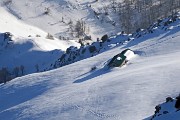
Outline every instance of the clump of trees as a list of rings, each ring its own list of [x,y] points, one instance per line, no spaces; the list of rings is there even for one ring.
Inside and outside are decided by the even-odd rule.
[[[54,40],[53,34],[52,36],[49,32],[46,37],[46,39],[49,39]]]
[[[68,24],[69,26],[69,31],[71,36],[73,37],[80,38],[80,39],[87,38],[88,35],[90,30],[89,29],[89,28],[85,22],[86,21],[81,20],[77,20],[76,23],[73,23],[73,21],[71,19]]]
[[[119,5],[117,6],[118,10],[117,10],[120,16],[119,22],[120,22],[122,28],[126,33],[130,33],[135,31],[136,29],[141,28],[146,28],[150,25],[158,20],[169,16],[172,15],[172,16],[176,14],[180,8],[180,1],[178,0],[125,0],[122,2],[117,4]]]
[[[78,20],[75,26],[75,29],[76,35],[79,39],[79,37],[84,35],[86,29],[85,26],[85,22],[81,20]]]
[[[117,0],[110,0],[110,4],[108,5],[104,5],[101,9],[101,11],[96,12],[95,10],[94,13],[99,13],[107,15],[110,14],[107,12],[112,12],[118,15],[119,19],[120,20],[113,23],[115,23],[114,26],[120,25],[121,29],[127,33],[131,33],[136,31],[139,28],[145,29],[146,28],[150,25],[158,20],[172,15],[172,16],[176,14],[180,9],[180,0],[125,0],[121,1]],[[99,14],[95,14],[95,16],[99,17]]]
[[[6,82],[11,80],[16,77],[23,76],[25,71],[25,67],[22,65],[20,66],[18,66],[14,68],[11,70],[7,69],[9,68],[4,67],[1,69],[0,70],[0,83],[6,83]]]
[[[7,70],[7,68],[2,68],[0,71],[0,83],[6,83],[8,79],[8,74],[9,74]]]

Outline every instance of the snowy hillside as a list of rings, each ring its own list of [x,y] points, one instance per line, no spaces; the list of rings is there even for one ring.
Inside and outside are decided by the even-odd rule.
[[[72,39],[71,35],[70,26],[69,22],[72,21],[75,25],[78,20],[82,20],[85,21],[87,31],[86,34],[91,36],[94,41],[99,37],[103,35],[108,33],[109,34],[116,33],[120,31],[120,28],[115,28],[112,24],[113,20],[111,19],[114,18],[118,19],[115,15],[106,17],[105,15],[100,15],[102,16],[98,19],[95,14],[94,11],[100,12],[100,10],[102,11],[104,5],[109,5],[111,1],[105,0],[97,0],[99,1],[93,0],[50,0],[52,1],[44,0],[32,0],[34,1],[28,0],[13,0],[10,2],[6,2],[11,0],[2,0],[0,3],[5,8],[15,16],[25,22],[31,25],[36,26],[56,36],[57,38],[61,37],[61,39]],[[102,19],[105,17],[107,19]]]
[[[155,109],[156,109],[154,115],[144,120],[179,120],[180,116],[180,112],[179,114],[180,110],[179,107],[180,103],[179,105],[180,100],[180,96],[179,96],[175,98],[167,97],[165,102],[161,104],[156,106]]]
[[[11,75],[17,67],[23,66],[24,67],[24,71],[23,75],[28,74],[33,72],[37,72],[37,68],[38,66],[38,71],[42,71],[46,67],[44,66],[49,66],[49,62],[55,60],[64,53],[65,50],[70,46],[79,46],[76,42],[72,41],[65,41],[59,40],[56,38],[47,38],[48,34],[48,33],[36,27],[28,25],[21,21],[16,18],[4,8],[0,7],[0,13],[3,17],[0,20],[0,69],[2,68],[6,68]],[[21,76],[20,72],[17,76]],[[10,76],[13,77],[15,76]]]
[[[56,67],[60,67],[80,60],[95,56],[96,55],[108,50],[119,46],[130,47],[143,41],[144,41],[144,39],[152,38],[161,34],[168,31],[169,30],[173,30],[170,32],[176,32],[179,27],[178,25],[180,20],[179,19],[179,14],[172,16],[157,22],[153,24],[146,29],[141,29],[135,30],[137,31],[132,34],[126,34],[122,32],[121,32],[114,36],[109,37],[106,35],[103,36],[102,39],[96,42],[94,42],[90,45],[81,46],[80,48],[70,46],[63,55],[54,63],[51,64]],[[149,46],[145,46],[147,47],[151,47],[151,45]],[[152,45],[154,44],[156,43],[152,43]],[[53,68],[54,67],[50,68],[53,69]]]
[[[178,17],[176,21],[166,26],[152,27],[153,28],[151,32],[145,34],[145,31],[141,31],[135,35],[139,36],[133,40],[126,42],[119,46],[117,43],[111,45],[112,49],[109,49],[93,57],[76,62],[48,72],[38,73],[14,79],[6,84],[1,84],[0,87],[1,94],[0,95],[0,103],[4,103],[0,107],[0,118],[4,120],[16,120],[14,119],[24,120],[28,119],[33,120],[60,120],[58,119],[68,120],[141,120],[153,115],[154,107],[160,103],[164,102],[164,99],[169,96],[175,97],[179,94],[180,88],[179,74],[180,68],[180,22]],[[126,48],[130,48],[134,51],[136,55],[127,65],[120,68],[107,69],[106,66],[108,61],[115,55],[116,55]],[[118,41],[118,36],[113,39]],[[177,112],[177,117],[179,116],[179,112]],[[96,70],[92,70],[95,66]]]
[[[95,18],[94,9],[98,11],[101,6],[110,4],[109,1],[105,1],[99,0],[99,2],[86,0],[87,1],[77,0],[78,1],[70,0],[71,1],[65,0],[58,1],[54,0],[50,1],[42,0],[36,0],[32,1],[28,0],[20,1],[22,0],[2,0],[0,3],[0,14],[3,16],[0,21],[0,31],[1,35],[0,46],[0,55],[1,59],[0,64],[0,74],[4,69],[8,75],[7,81],[15,77],[25,75],[31,73],[53,69],[56,67],[54,64],[64,52],[68,48],[71,46],[79,47],[80,45],[75,41],[71,35],[70,27],[72,23],[74,26],[78,20],[86,21],[84,26],[86,27],[86,34],[91,36],[89,37],[96,41],[97,37],[100,37],[106,33],[110,34],[119,31],[119,28],[115,28],[111,23],[105,22],[102,23],[99,19]],[[4,36],[8,32],[13,37],[5,40]],[[49,37],[49,39],[46,38]]]

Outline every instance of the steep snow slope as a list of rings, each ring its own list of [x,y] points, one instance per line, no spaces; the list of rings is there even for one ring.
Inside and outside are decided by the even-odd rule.
[[[74,26],[78,20],[82,20],[86,22],[86,26],[89,32],[87,34],[91,35],[94,41],[97,37],[101,37],[103,35],[107,33],[107,34],[116,33],[120,31],[119,27],[115,29],[115,27],[109,22],[112,22],[112,17],[116,17],[117,15],[110,16],[106,17],[105,15],[100,15],[103,17],[98,19],[97,18],[94,13],[94,9],[95,10],[99,13],[101,8],[102,10],[103,5],[109,5],[111,1],[105,0],[98,0],[97,2],[94,0],[32,0],[34,1],[28,0],[11,0],[13,1],[4,5],[4,1],[8,1],[6,0],[2,0],[0,3],[1,3],[3,7],[7,8],[13,15],[29,24],[36,26],[58,37],[60,36],[65,38],[70,37],[70,39],[72,39],[70,35],[71,34],[70,29],[68,24],[71,20],[73,22]],[[48,15],[44,14],[48,7],[49,11]]]
[[[59,49],[66,50],[66,48],[70,46],[69,44],[73,45],[73,42],[69,42],[57,40],[58,39],[52,40],[46,39],[47,33],[48,32],[42,31],[42,30],[32,26],[28,25],[24,23],[20,20],[16,19],[14,16],[7,12],[7,10],[6,10],[1,7],[0,6],[0,11],[3,16],[0,21],[1,21],[0,23],[1,29],[0,27],[0,32],[10,32],[16,37],[24,38],[28,39],[28,36],[31,39],[38,39],[34,42],[41,47],[38,49],[41,49],[42,46],[42,49],[46,50],[50,50]],[[18,41],[18,39],[14,39],[14,41]],[[36,36],[39,35],[38,37]]]
[[[1,57],[0,64],[0,69],[3,67],[9,68],[7,69],[11,71],[16,67],[18,67],[22,65],[25,67],[25,74],[31,73],[36,71],[35,69],[35,65],[38,64],[41,71],[49,62],[54,60],[58,58],[58,56],[62,55],[65,50],[71,45],[75,46],[79,46],[78,44],[73,41],[62,41],[55,38],[53,39],[55,40],[48,39],[46,38],[47,34],[47,33],[40,29],[39,28],[28,25],[14,17],[11,13],[7,12],[7,10],[1,7],[0,8],[0,14],[4,17],[1,17],[0,22],[0,33],[8,32],[12,33],[13,37],[11,42],[5,46],[1,46],[0,51],[0,59]],[[1,44],[4,40],[3,37],[0,38]]]
[[[179,22],[174,23],[174,27],[164,32],[162,31],[157,31],[152,34],[148,34],[135,40],[130,43],[110,50],[93,57],[47,72],[34,74],[14,79],[14,80],[0,86],[0,103],[4,103],[0,107],[0,118],[4,120],[11,120],[18,119],[23,120],[27,119],[40,120],[60,120],[58,119],[68,120],[139,120],[147,117],[153,114],[154,108],[157,104],[162,103],[167,96],[175,96],[179,93],[180,89],[179,73],[180,69],[180,31]],[[134,59],[129,62],[129,64],[121,68],[116,68],[108,70],[105,66],[108,60],[121,51],[127,47],[128,47],[135,51],[137,55]],[[92,71],[90,70],[96,65],[96,70]]]

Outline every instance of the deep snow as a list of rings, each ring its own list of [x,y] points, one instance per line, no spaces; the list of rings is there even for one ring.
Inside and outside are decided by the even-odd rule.
[[[172,24],[173,28],[165,31],[158,30],[152,34],[148,34],[131,42],[107,51],[95,56],[48,72],[34,74],[14,79],[6,84],[1,84],[0,89],[1,92],[0,97],[0,103],[4,103],[0,107],[0,118],[4,120],[13,120],[17,119],[22,120],[28,119],[39,120],[57,120],[61,119],[66,120],[138,120],[146,118],[149,116],[153,115],[154,107],[160,103],[164,102],[165,98],[168,96],[176,97],[180,90],[179,72],[180,70],[180,31],[179,22]],[[127,47],[135,51],[136,57],[128,62],[129,63],[121,68],[106,69],[106,65],[108,60],[118,53],[119,53]],[[93,71],[90,69],[96,65],[97,69]],[[174,117],[178,118],[179,114]]]
[[[0,119],[5,120],[58,120],[133,120],[148,119],[147,117],[154,114],[154,107],[160,103],[163,103],[166,97],[170,96],[174,97],[179,94],[180,88],[179,74],[180,68],[180,25],[178,21],[168,26],[166,30],[157,28],[154,28],[155,33],[144,35],[139,38],[129,41],[125,41],[122,46],[115,43],[119,40],[119,36],[115,36],[111,41],[115,40],[114,44],[108,45],[109,50],[100,54],[60,68],[46,72],[32,74],[17,78],[5,84],[0,84]],[[62,17],[67,21],[71,20],[76,21],[79,19],[85,19],[90,29],[90,33],[93,39],[100,37],[106,33],[110,35],[120,30],[120,28],[116,28],[111,25],[96,19],[93,13],[93,9],[99,10],[104,4],[109,4],[109,0],[99,0],[98,2],[86,0],[63,0],[59,1],[55,0],[50,1],[46,0],[33,0],[33,2],[29,0],[17,0],[11,4],[4,5],[2,0],[0,10],[1,17],[0,22],[0,33],[10,31],[13,35],[13,43],[0,50],[0,67],[5,66],[12,69],[17,66],[25,65],[25,74],[35,72],[35,65],[39,64],[42,70],[48,65],[52,63],[70,46],[80,46],[73,41],[61,41],[55,38],[55,40],[45,39],[48,32],[56,36],[63,35],[67,38],[68,28],[67,24],[61,22]],[[111,58],[126,48],[130,48],[136,53],[136,57],[130,60],[128,64],[120,68],[107,69],[106,65]],[[178,120],[180,117],[180,112],[174,112],[174,108],[165,105],[165,109],[172,109],[172,113],[155,118],[158,120]],[[43,15],[44,11],[46,7],[50,8],[50,15]],[[108,16],[107,21],[116,16]],[[87,7],[91,4],[92,7]],[[91,68],[97,68],[94,70]]]

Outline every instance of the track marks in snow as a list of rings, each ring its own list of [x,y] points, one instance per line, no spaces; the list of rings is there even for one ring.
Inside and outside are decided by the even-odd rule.
[[[120,117],[118,115],[108,114],[101,112],[97,110],[98,111],[91,109],[89,109],[77,104],[71,104],[65,103],[64,105],[63,103],[62,112],[71,111],[73,110],[78,111],[82,113],[86,113],[88,115],[96,117],[102,119],[110,119],[117,120],[115,119],[120,120]]]

